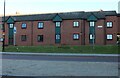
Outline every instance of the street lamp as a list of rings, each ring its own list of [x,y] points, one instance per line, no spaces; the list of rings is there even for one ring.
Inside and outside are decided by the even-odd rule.
[[[4,1],[4,11],[3,24],[3,35],[2,33],[3,37],[3,43],[2,47],[3,47],[2,51],[3,53],[5,49],[4,44],[5,46],[5,0]]]

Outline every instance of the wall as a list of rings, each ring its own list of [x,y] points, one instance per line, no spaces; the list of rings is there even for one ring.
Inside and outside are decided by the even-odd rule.
[[[49,45],[60,45],[55,43],[55,23],[51,20],[47,21],[27,21],[15,22],[14,26],[18,27],[17,28],[16,39],[16,45],[21,46],[32,46]],[[80,20],[63,20],[63,22],[61,24],[61,43],[59,44],[66,45],[90,45],[89,40],[89,22],[86,20],[82,20],[78,19]],[[96,37],[95,41],[95,45],[106,45],[104,44],[111,45],[116,44],[117,38],[117,34],[118,28],[120,32],[120,16],[118,19],[117,16],[108,16],[104,19],[97,20],[96,24],[95,25],[95,36],[96,34],[95,39]],[[8,24],[5,24],[5,34],[6,32],[5,39],[5,44],[8,45]],[[44,35],[44,39],[43,42],[38,42],[37,39],[37,35]],[[73,34],[75,33],[79,33],[80,37],[80,39],[78,40],[73,40]],[[113,27],[111,28],[107,28],[106,26],[106,22],[109,22],[107,21],[112,21],[113,23]],[[44,28],[42,29],[38,29],[38,22],[43,22],[44,24]],[[106,37],[107,34],[113,34],[113,40],[107,40]],[[79,26],[80,27],[76,28],[73,27],[73,23],[74,21],[78,21],[79,22]],[[21,41],[21,35],[27,35],[27,41]],[[22,29],[21,27],[22,23],[26,23],[27,24],[27,28],[26,29]],[[98,26],[102,26],[102,28],[98,28]],[[118,25],[119,27],[119,28],[117,27]],[[118,20],[119,18],[119,22]]]
[[[107,45],[111,44],[110,45],[113,44],[115,45],[117,41],[117,36],[118,26],[117,28],[118,24],[117,16],[107,16],[106,19],[105,23],[106,22],[110,21],[114,23],[113,24],[112,28],[107,28],[106,26],[106,34],[112,34],[113,35],[113,39],[111,40],[107,40],[106,38],[106,44],[109,44]]]
[[[82,22],[81,20],[64,20],[62,23],[61,30],[62,34],[61,32],[62,40],[61,38],[61,43],[65,45],[81,45],[81,41],[82,37],[81,36]],[[79,40],[73,40],[73,34],[76,33],[80,35]],[[73,23],[74,21],[79,22],[79,27],[73,27]]]

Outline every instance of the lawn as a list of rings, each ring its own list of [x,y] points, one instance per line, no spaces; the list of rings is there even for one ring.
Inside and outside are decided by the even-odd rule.
[[[5,49],[6,52],[27,52],[42,53],[87,53],[94,54],[92,53],[99,54],[118,54],[118,48],[119,50],[118,46],[110,46],[112,45],[106,46],[94,46],[94,48],[93,50],[93,46],[67,46],[61,45],[63,46],[6,46]]]

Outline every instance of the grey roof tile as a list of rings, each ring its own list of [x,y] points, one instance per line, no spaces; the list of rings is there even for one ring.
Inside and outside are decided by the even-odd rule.
[[[40,21],[48,20],[52,20],[56,15],[57,14],[64,20],[67,19],[86,19],[92,14],[94,14],[98,19],[102,19],[106,17],[104,16],[109,16],[114,15],[118,16],[117,15],[116,11],[102,11],[88,12],[81,11],[79,12],[69,12],[61,13],[56,13],[42,14],[27,15],[14,16],[10,16],[16,21],[31,21],[36,20],[34,21],[39,20],[39,21],[42,20]],[[8,18],[10,17],[6,17],[6,21]]]

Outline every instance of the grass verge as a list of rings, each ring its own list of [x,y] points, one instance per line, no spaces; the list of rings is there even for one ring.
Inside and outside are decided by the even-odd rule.
[[[5,51],[8,52],[27,52],[42,53],[79,53],[84,54],[82,53],[86,54],[84,53],[95,54],[120,54],[119,49],[119,47],[118,46],[114,46],[111,45],[107,46],[94,46],[94,50],[92,46],[9,46],[5,47]]]

